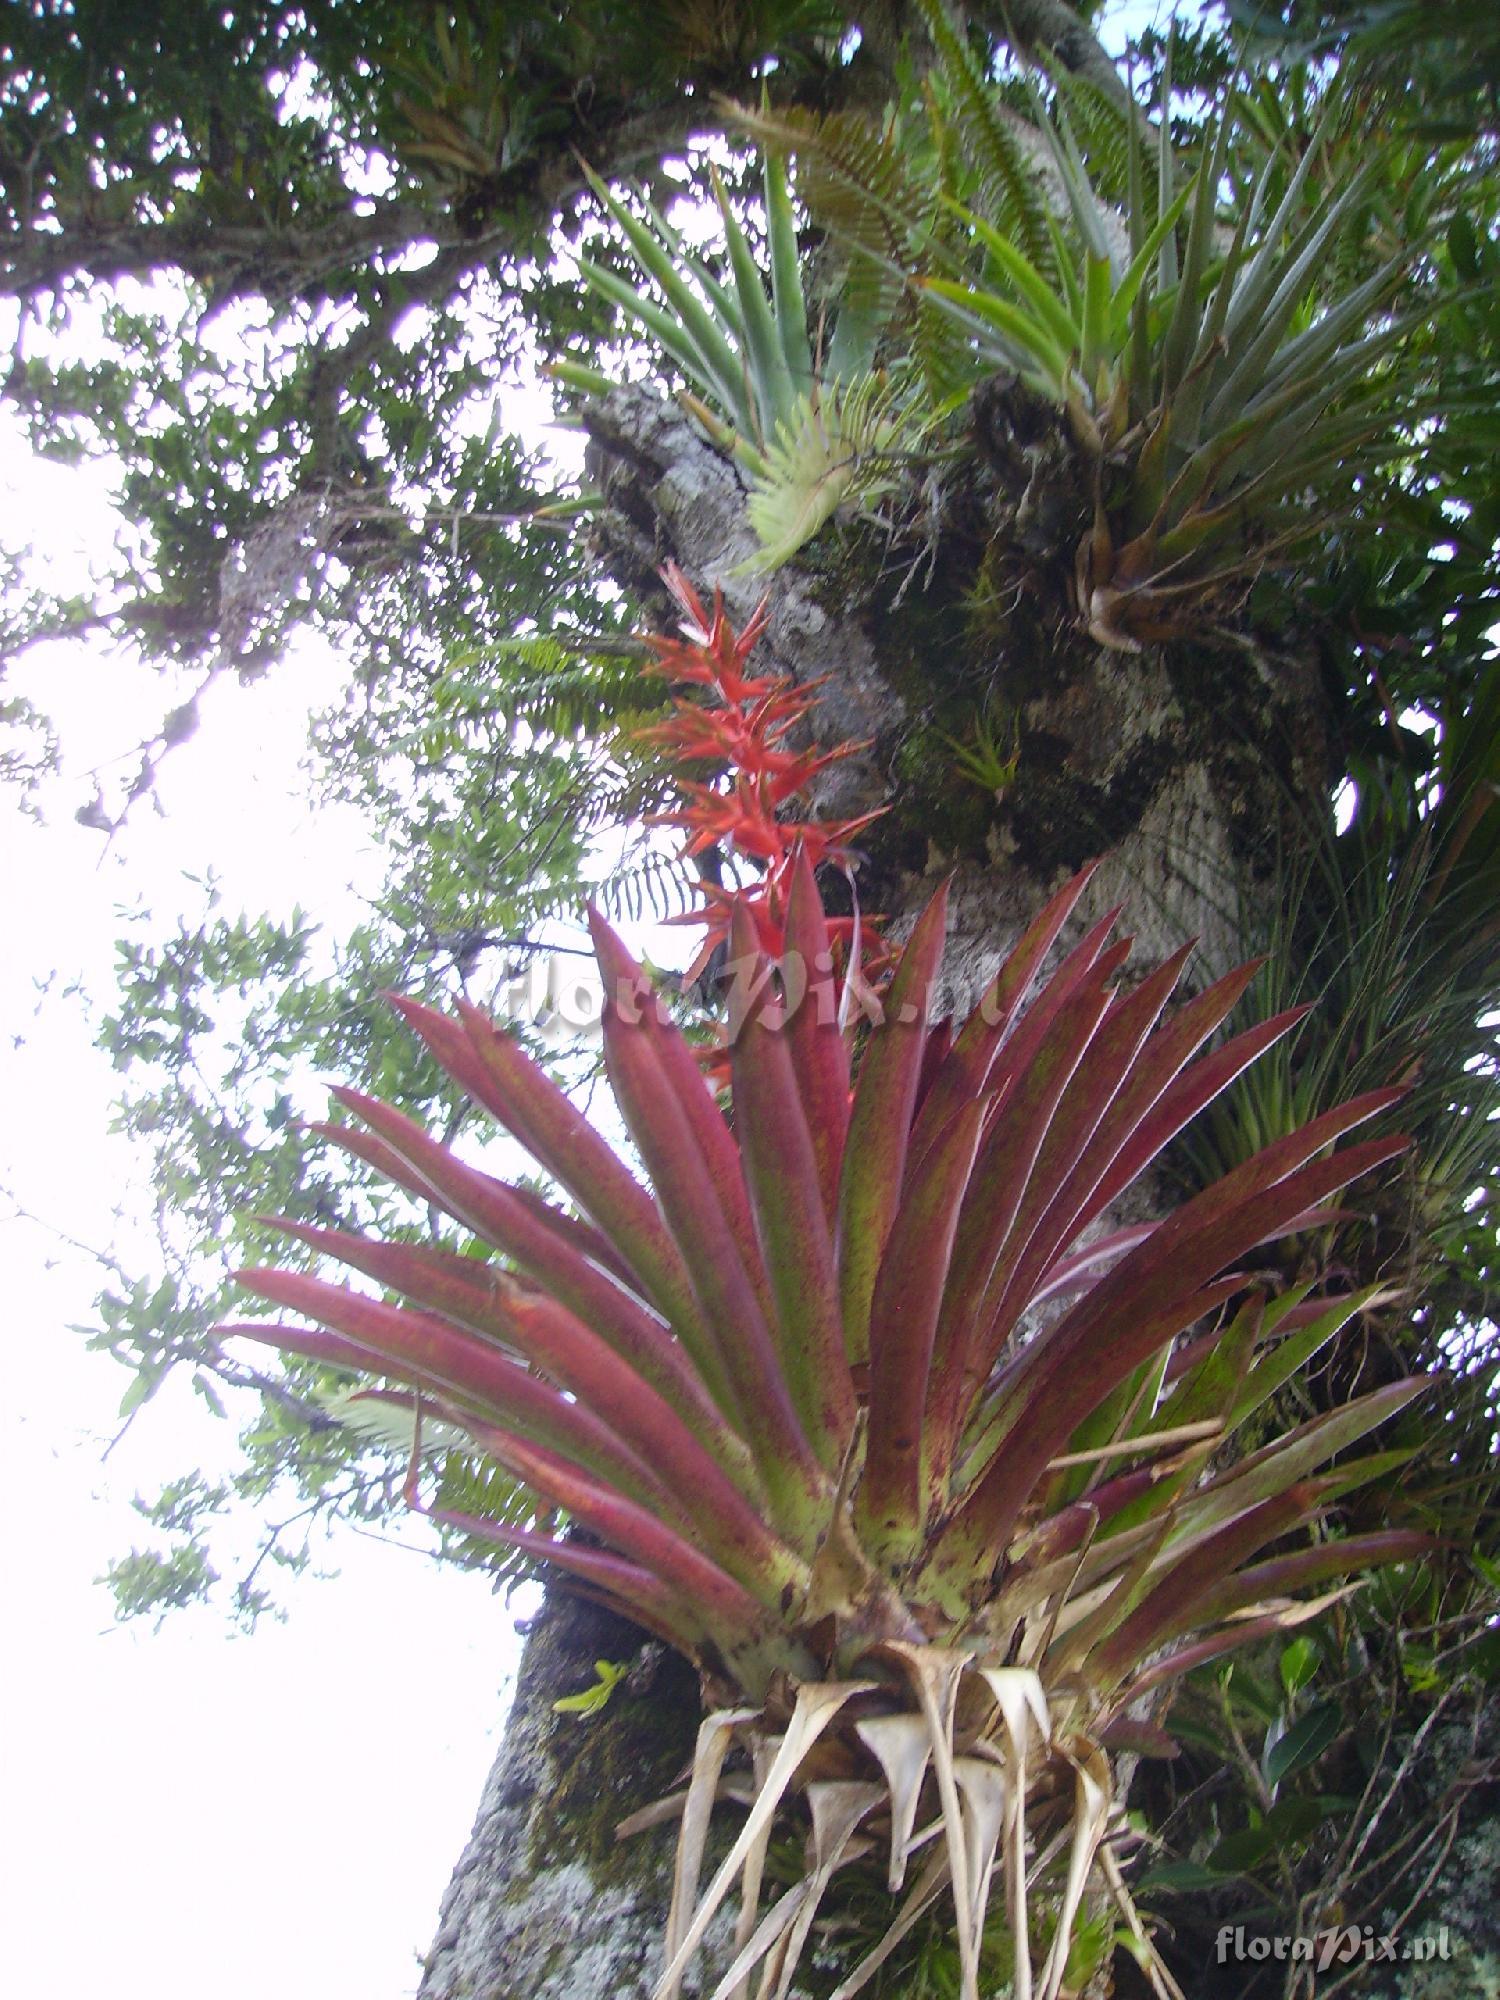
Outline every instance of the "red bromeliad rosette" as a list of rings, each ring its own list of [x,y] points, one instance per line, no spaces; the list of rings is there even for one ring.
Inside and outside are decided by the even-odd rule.
[[[1195,1665],[1316,1614],[1373,1564],[1413,1557],[1428,1541],[1405,1527],[1341,1536],[1342,1496],[1405,1463],[1406,1449],[1347,1454],[1423,1389],[1421,1377],[1388,1385],[1237,1456],[1235,1434],[1374,1297],[1252,1283],[1244,1268],[1261,1244],[1314,1227],[1344,1184],[1402,1149],[1399,1137],[1334,1145],[1401,1095],[1380,1090],[1322,1115],[1156,1221],[1121,1224],[1118,1202],[1197,1113],[1300,1018],[1300,1009],[1212,1045],[1255,970],[1246,966],[1171,1008],[1186,949],[1129,989],[1113,911],[1061,951],[1092,870],[1065,884],[1012,947],[974,1013],[956,1030],[928,1018],[944,940],[945,890],[921,914],[879,1002],[850,1027],[806,835],[778,847],[765,878],[722,904],[731,952],[748,970],[729,1040],[733,1107],[722,1109],[642,969],[596,915],[606,1066],[644,1183],[510,1037],[465,1004],[456,1017],[397,1002],[438,1062],[538,1163],[562,1201],[505,1185],[375,1098],[336,1092],[351,1121],[324,1133],[479,1239],[487,1259],[287,1223],[288,1233],[374,1280],[375,1293],[275,1269],[241,1274],[250,1289],[308,1324],[256,1321],[229,1330],[390,1386],[366,1391],[457,1428],[585,1536],[445,1516],[536,1555],[697,1662],[711,1703],[683,1813],[662,2000],[674,1995],[716,1908],[741,1883],[740,1956],[716,1991],[723,2000],[768,1956],[768,1993],[785,1995],[830,1875],[879,1841],[893,1893],[916,1874],[889,1935],[838,1990],[852,1996],[915,1915],[950,1893],[964,2000],[978,2000],[992,1878],[999,1873],[1014,1993],[1057,2000],[1077,1914],[1091,1882],[1115,1900],[1154,1965],[1106,1837],[1117,1814],[1108,1746],[1159,1726],[1174,1682]],[[746,826],[777,828],[775,787],[808,766],[780,748],[787,690],[744,674],[757,622],[738,635],[674,580],[692,622],[685,639],[659,643],[663,670],[723,695],[723,712],[683,703],[672,728],[792,762],[751,773]],[[759,1784],[729,1854],[701,1899],[698,1884],[721,1766],[735,1744],[752,1747]],[[757,1908],[768,1837],[795,1795],[806,1801],[807,1874],[762,1916]],[[1052,1942],[1035,1970],[1028,1938],[1042,1904]],[[708,838],[712,794],[682,816]]]

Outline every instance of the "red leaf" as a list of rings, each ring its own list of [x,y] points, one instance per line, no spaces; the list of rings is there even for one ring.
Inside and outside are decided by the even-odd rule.
[[[667,1017],[647,975],[596,908],[588,912],[592,939],[607,993],[612,994],[620,1011],[638,1023],[640,1032],[648,1037],[665,1081],[674,1094],[700,1152],[714,1192],[764,1310],[770,1308],[771,1294],[762,1266],[738,1146],[708,1088],[699,1065],[679,1030]]]
[[[1261,1600],[1297,1594],[1306,1588],[1387,1563],[1413,1560],[1442,1546],[1435,1537],[1415,1530],[1389,1529],[1327,1542],[1271,1559],[1226,1578],[1200,1606],[1198,1622],[1218,1622]]]
[[[1037,1478],[1084,1418],[1127,1374],[1206,1309],[1199,1288],[1255,1244],[1283,1216],[1294,1214],[1405,1148],[1406,1140],[1369,1140],[1256,1189],[1254,1169],[1263,1160],[1270,1175],[1299,1149],[1284,1141],[1186,1204],[1094,1287],[1058,1324],[1039,1334],[1008,1366],[994,1395],[995,1414],[986,1434],[991,1464],[962,1509],[965,1520],[954,1539],[973,1550],[1004,1547]],[[1382,1107],[1389,1093],[1378,1093],[1322,1120],[1331,1135]],[[1307,1152],[1318,1150],[1318,1139],[1303,1139]]]
[[[773,1289],[780,1364],[802,1423],[826,1471],[836,1479],[853,1434],[856,1401],[845,1353],[835,1263],[815,1151],[782,1019],[783,1008],[770,983],[770,961],[757,952],[748,916],[738,912],[730,942],[737,961],[749,962],[751,988],[760,992],[730,1043],[737,1130],[766,1269]]]
[[[926,1039],[929,1000],[944,944],[947,892],[945,883],[926,906],[904,950],[886,999],[884,1022],[870,1034],[855,1091],[841,1177],[838,1240],[846,1350],[852,1365],[868,1359],[870,1308],[874,1287],[901,1192],[910,1129]]]
[[[643,1499],[677,1510],[659,1475],[602,1418],[572,1403],[517,1362],[432,1314],[386,1304],[306,1275],[274,1271],[236,1272],[236,1281],[253,1292],[330,1326],[363,1351],[357,1363],[330,1354],[333,1365],[355,1365],[419,1388],[446,1392],[465,1417],[516,1425]],[[321,1359],[303,1334],[294,1346],[278,1337],[285,1330],[251,1322],[235,1330],[274,1345]]]
[[[831,1227],[836,1219],[839,1181],[850,1111],[850,1071],[848,1046],[838,1022],[837,987],[833,968],[832,941],[806,847],[799,844],[791,872],[785,935],[785,952],[795,971],[789,975],[801,990],[788,990],[788,1023],[785,1031],[799,1094],[806,1111],[825,1212]]]
[[[1207,1608],[1225,1576],[1232,1574],[1252,1554],[1294,1527],[1316,1517],[1319,1498],[1315,1487],[1298,1484],[1264,1502],[1193,1546],[1191,1559],[1176,1563],[1164,1579],[1090,1653],[1089,1678],[1101,1688],[1127,1673],[1166,1642],[1207,1619]]]
[[[701,1615],[707,1628],[749,1635],[762,1627],[765,1613],[752,1596],[682,1536],[646,1510],[545,1449],[527,1444],[522,1438],[492,1433],[486,1441],[491,1454],[550,1504],[563,1509],[607,1543],[663,1581]]]
[[[917,1158],[962,1104],[982,1093],[994,1058],[1037,972],[1099,863],[1089,862],[1051,900],[1023,932],[955,1039],[952,1053],[924,1103],[912,1146]]]
[[[581,1542],[562,1540],[531,1530],[441,1507],[424,1507],[420,1510],[435,1522],[476,1538],[516,1548],[586,1582],[601,1600],[691,1658],[700,1654],[705,1636],[704,1622],[691,1600],[636,1563]]]
[[[871,1552],[915,1554],[926,1529],[923,1483],[924,1433],[930,1434],[929,1370],[963,1198],[974,1164],[989,1100],[981,1098],[960,1110],[911,1176],[893,1225],[873,1295],[870,1328],[869,1436],[865,1469],[857,1498],[857,1514]]]
[[[825,1480],[797,1415],[769,1327],[689,1121],[664,1074],[651,1032],[639,1021],[632,1024],[617,995],[607,992],[602,1020],[606,1066],[623,1117],[655,1187],[661,1208],[688,1270],[711,1335],[714,1363],[731,1386],[738,1426],[749,1441],[768,1491],[784,1503],[777,1522],[799,1547],[814,1528]]]
[[[699,1522],[703,1542],[750,1589],[764,1583],[769,1601],[794,1577],[794,1567],[719,1463],[660,1396],[592,1330],[547,1295],[530,1293],[497,1268],[416,1247],[366,1243],[362,1238],[285,1223],[288,1231],[483,1337],[505,1343],[590,1410],[647,1466],[652,1467],[659,1486],[673,1496],[685,1520]]]
[[[1052,1029],[994,1114],[969,1183],[954,1252],[952,1279],[934,1344],[926,1449],[937,1491],[945,1493],[954,1455],[974,1397],[989,1371],[990,1358],[981,1347],[986,1286],[1005,1254],[1015,1220],[1027,1198],[1029,1181],[1044,1146],[1055,1110],[1110,1004],[1102,960],[1068,982],[1072,990],[1052,1018]]]
[[[403,1114],[364,1094],[342,1089],[334,1093],[339,1101],[383,1136],[373,1140],[346,1127],[323,1126],[315,1128],[445,1211],[510,1257],[590,1326],[668,1401],[699,1438],[717,1452],[745,1491],[755,1483],[748,1457],[684,1351],[661,1320],[634,1296],[579,1254],[546,1205],[525,1200],[520,1191],[462,1163]]]

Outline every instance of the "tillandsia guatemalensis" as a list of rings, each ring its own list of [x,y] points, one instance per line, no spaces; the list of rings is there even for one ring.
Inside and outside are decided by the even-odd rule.
[[[964,2000],[977,2000],[988,1909],[1003,1907],[1016,1996],[1058,1996],[1085,1896],[1111,1898],[1159,1993],[1175,1989],[1150,1947],[1109,1841],[1119,1813],[1110,1752],[1159,1725],[1172,1685],[1193,1667],[1318,1613],[1370,1566],[1417,1555],[1426,1538],[1402,1528],[1340,1536],[1338,1502],[1409,1455],[1349,1451],[1421,1392],[1421,1378],[1398,1381],[1236,1454],[1235,1434],[1372,1299],[1255,1278],[1259,1247],[1315,1226],[1344,1185],[1402,1149],[1399,1137],[1335,1144],[1401,1095],[1380,1089],[1323,1114],[1158,1219],[1121,1223],[1118,1204],[1196,1114],[1301,1017],[1297,1009],[1213,1045],[1255,969],[1246,965],[1173,1007],[1187,947],[1131,986],[1113,911],[1079,932],[1088,867],[1062,886],[1014,945],[966,1021],[928,1018],[944,943],[945,888],[918,917],[880,997],[860,973],[859,929],[829,922],[813,868],[854,830],[778,818],[821,761],[785,747],[808,696],[745,670],[758,622],[738,633],[673,574],[687,636],[657,644],[661,671],[712,695],[657,731],[674,755],[729,765],[728,783],[692,781],[679,823],[738,841],[766,872],[711,909],[733,966],[727,1110],[642,967],[596,913],[606,1066],[644,1181],[515,1042],[480,1011],[395,1002],[437,1061],[538,1163],[562,1199],[503,1184],[384,1102],[346,1088],[326,1137],[474,1234],[481,1257],[286,1222],[286,1232],[374,1282],[374,1292],[280,1269],[242,1274],[249,1288],[307,1324],[254,1321],[232,1330],[383,1385],[363,1392],[460,1431],[578,1533],[460,1519],[469,1530],[521,1548],[686,1654],[701,1671],[708,1713],[685,1795],[660,2000],[671,2000],[716,1911],[740,1885],[734,1958],[714,1994],[787,1995],[828,1882],[843,1864],[884,1852],[893,1921],[837,1990],[857,1993],[929,1906],[950,1897]],[[751,1754],[753,1800],[722,1865],[700,1895],[708,1825],[727,1755]],[[804,1874],[761,1910],[772,1825],[800,1809],[808,1832]]]

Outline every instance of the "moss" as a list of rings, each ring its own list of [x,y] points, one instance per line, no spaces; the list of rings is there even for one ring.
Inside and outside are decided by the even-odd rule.
[[[626,1676],[603,1710],[593,1716],[554,1715],[546,1748],[551,1777],[547,1812],[533,1817],[527,1860],[529,1873],[572,1860],[583,1863],[598,1886],[660,1881],[674,1838],[670,1827],[618,1842],[614,1833],[622,1817],[670,1791],[692,1755],[697,1723],[696,1682],[689,1666],[673,1654],[651,1655],[646,1671]],[[555,1684],[556,1693],[571,1692],[572,1682]]]

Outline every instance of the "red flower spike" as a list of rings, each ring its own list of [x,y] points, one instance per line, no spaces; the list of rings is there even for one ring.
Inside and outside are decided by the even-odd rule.
[[[717,846],[764,867],[763,879],[752,886],[726,891],[705,887],[707,909],[673,921],[702,922],[708,933],[686,980],[696,977],[728,932],[734,908],[744,902],[764,950],[774,957],[782,950],[786,899],[793,855],[800,849],[813,866],[826,860],[849,866],[848,843],[879,811],[842,821],[792,820],[777,815],[826,768],[867,745],[852,742],[798,752],[784,741],[812,706],[818,681],[797,688],[784,677],[747,675],[748,656],[768,623],[765,600],[738,633],[726,617],[722,591],[715,589],[712,613],[678,566],[670,561],[660,573],[684,615],[682,638],[647,635],[656,658],[648,671],[707,690],[719,698],[717,706],[675,697],[671,717],[637,731],[637,740],[663,750],[679,765],[710,763],[723,767],[729,785],[682,777],[677,782],[684,804],[653,817],[652,824],[676,826],[686,831],[685,859]]]
[[[706,643],[710,626],[710,621],[696,590],[677,563],[669,558],[658,572],[685,615],[685,624],[700,641]]]

